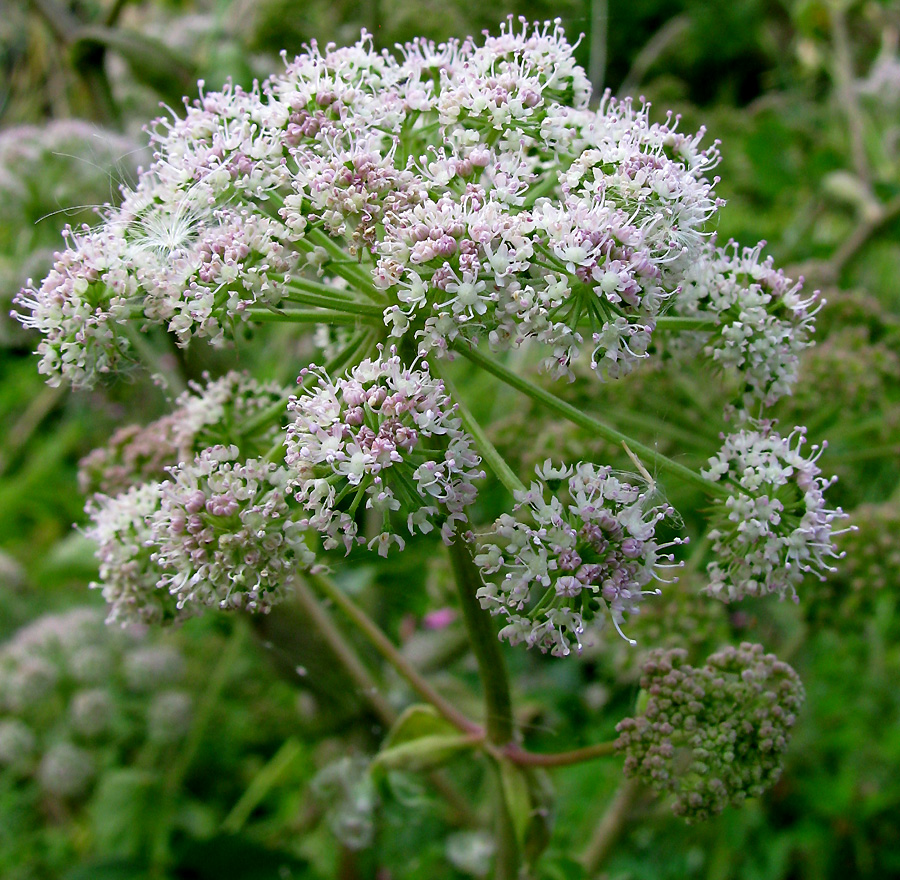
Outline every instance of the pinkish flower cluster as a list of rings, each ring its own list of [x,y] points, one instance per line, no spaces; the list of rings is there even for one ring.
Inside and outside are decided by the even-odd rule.
[[[286,489],[288,474],[284,468],[260,459],[240,460],[237,447],[214,446],[201,452],[191,463],[183,463],[171,469],[171,479],[161,483],[159,509],[149,517],[152,560],[161,573],[156,586],[176,598],[178,610],[195,612],[199,606],[267,612],[274,603],[284,598],[286,586],[298,571],[311,567],[316,557],[306,543],[303,527],[295,518]]]
[[[93,523],[86,532],[99,545],[100,581],[91,585],[101,589],[110,609],[109,621],[163,622],[198,615],[204,607],[266,611],[283,597],[291,576],[314,563],[314,553],[309,547],[286,488],[286,470],[262,459],[241,459],[236,445],[205,448],[191,461],[168,468],[170,480],[140,484],[115,497],[96,495],[86,507]]]
[[[557,375],[571,375],[570,363],[584,349],[600,375],[621,376],[647,354],[657,317],[703,249],[706,225],[719,205],[707,174],[718,161],[716,146],[700,149],[701,135],[680,134],[674,117],[651,125],[646,108],[604,97],[598,110],[588,110],[589,83],[557,21],[518,28],[510,18],[497,36],[438,44],[418,39],[400,48],[399,56],[375,51],[367,34],[348,49],[313,45],[260,88],[204,93],[182,118],[157,122],[153,164],[98,230],[70,234],[70,247],[41,286],[28,286],[17,299],[23,323],[43,332],[41,369],[51,381],[87,385],[135,353],[129,334],[147,325],[163,325],[184,345],[196,334],[217,344],[232,334],[236,322],[274,313],[289,321],[296,306],[320,308],[324,324],[337,311],[360,321],[383,318],[382,337],[412,337],[422,351],[445,352],[486,337],[499,350],[535,340],[546,346],[544,366]]]
[[[98,544],[99,581],[91,583],[90,587],[100,589],[109,609],[108,621],[124,623],[138,622],[156,624],[180,618],[175,600],[167,591],[158,589],[159,572],[152,560],[150,518],[160,507],[160,483],[150,482],[137,485],[114,497],[95,495],[85,506],[91,522],[85,533]]]
[[[519,519],[507,514],[496,520],[490,532],[482,538],[482,550],[474,559],[485,575],[504,574],[497,584],[491,578],[477,593],[483,607],[507,619],[501,638],[559,656],[569,655],[573,644],[578,651],[610,618],[619,634],[626,614],[637,614],[643,597],[659,591],[644,589],[659,578],[659,569],[671,566],[673,558],[666,548],[683,542],[679,539],[670,544],[659,544],[655,536],[656,525],[675,511],[666,503],[655,503],[648,489],[625,481],[610,468],[581,463],[574,467],[554,468],[549,460],[536,469],[538,480],[516,497]]]
[[[177,398],[173,412],[144,426],[128,425],[117,430],[105,446],[92,452],[79,463],[79,486],[86,496],[98,491],[106,495],[117,495],[142,482],[164,480],[167,466],[190,460],[203,449],[218,444],[236,444],[244,455],[251,457],[264,455],[276,443],[281,431],[283,406],[287,392],[275,383],[259,382],[245,373],[232,371],[214,381],[206,374],[204,384],[190,382],[188,390]]]
[[[422,369],[407,368],[396,354],[362,361],[344,378],[333,379],[316,366],[302,372],[300,381],[313,380],[316,386],[292,399],[288,407],[295,420],[288,426],[286,464],[291,471],[295,497],[306,513],[302,523],[324,534],[326,549],[344,545],[347,551],[365,539],[358,535],[357,517],[364,510],[372,511],[377,534],[368,544],[385,556],[393,543],[403,550],[405,544],[394,521],[401,520],[410,534],[431,531],[438,522],[445,541],[449,541],[459,525],[467,521],[465,509],[475,498],[474,480],[483,476],[470,441],[441,382],[432,378],[424,364]]]
[[[827,509],[824,492],[835,480],[822,478],[816,462],[824,447],[812,446],[812,456],[804,456],[805,428],[797,428],[787,437],[779,436],[771,422],[748,422],[750,426],[724,438],[724,445],[703,475],[713,482],[723,482],[736,492],[717,506],[710,535],[716,559],[707,566],[710,579],[709,594],[727,601],[773,593],[796,596],[796,587],[809,572],[824,580],[824,572],[834,570],[826,560],[839,557],[833,538],[840,533],[834,526],[847,518],[840,508]]]
[[[36,330],[43,335],[37,350],[41,358],[38,369],[47,377],[48,384],[59,385],[63,376],[76,387],[94,384],[99,375],[109,373],[125,359],[131,346],[122,329],[140,308],[136,280],[128,274],[124,257],[127,244],[113,229],[103,226],[92,230],[86,228],[80,233],[69,230],[65,233],[68,246],[59,256],[53,268],[39,287],[23,289],[13,302],[31,314],[21,313],[19,317],[25,328]]]
[[[802,292],[802,279],[796,283],[774,268],[772,257],[761,260],[762,242],[754,248],[741,248],[731,241],[725,249],[713,247],[687,271],[683,288],[674,301],[674,312],[685,317],[708,316],[717,324],[715,332],[702,334],[703,352],[715,362],[738,376],[741,382],[745,405],[758,401],[768,406],[790,392],[797,378],[800,354],[811,345],[815,316],[822,304],[816,292],[807,295]]]

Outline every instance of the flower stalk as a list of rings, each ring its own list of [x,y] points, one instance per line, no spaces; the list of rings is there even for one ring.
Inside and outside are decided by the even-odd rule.
[[[725,498],[730,497],[732,493],[727,487],[711,483],[695,471],[675,461],[576,408],[478,351],[465,345],[457,345],[456,350],[470,361],[498,378],[505,383],[576,425],[594,432],[605,439],[618,445],[625,444],[640,457],[667,473],[702,490],[705,494]]]
[[[365,636],[386,661],[390,664],[422,699],[434,706],[441,715],[463,733],[478,735],[482,733],[482,728],[466,716],[441,695],[424,679],[371,618],[336,584],[328,577],[321,573],[310,573],[307,577],[312,586],[337,606]]]

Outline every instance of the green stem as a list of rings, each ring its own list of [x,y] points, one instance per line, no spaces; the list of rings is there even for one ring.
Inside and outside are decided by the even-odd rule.
[[[285,285],[286,289],[310,293],[319,294],[346,302],[357,302],[352,289],[339,287],[332,284],[315,281],[305,277],[299,277],[293,276]]]
[[[727,498],[732,494],[726,486],[708,481],[695,471],[674,461],[651,448],[584,413],[559,398],[511,371],[492,359],[485,356],[476,350],[461,344],[454,347],[458,352],[478,366],[493,374],[502,381],[578,426],[593,432],[611,442],[626,445],[643,459],[651,462],[661,470],[701,489],[707,494]]]
[[[598,824],[581,858],[582,863],[588,876],[594,876],[604,863],[617,839],[625,828],[629,815],[640,790],[640,783],[635,779],[626,779],[622,783]]]
[[[464,402],[452,381],[444,374],[442,369],[433,359],[429,359],[429,365],[432,373],[441,380],[457,407],[461,419],[465,428],[472,436],[483,458],[495,475],[513,496],[520,492],[524,492],[526,488],[509,466],[503,457],[489,439],[486,433]]]
[[[358,688],[360,693],[381,721],[389,727],[396,721],[397,713],[381,693],[378,684],[363,664],[353,649],[338,630],[330,615],[322,606],[313,592],[303,581],[298,579],[294,585],[294,592],[305,613],[325,640]]]
[[[320,229],[310,228],[307,232],[306,238],[313,245],[324,249],[337,264],[333,266],[335,273],[355,286],[357,290],[368,297],[377,301],[383,300],[372,284],[371,277],[360,267],[350,262],[350,255],[345,251],[326,233]]]
[[[357,686],[362,696],[385,726],[390,728],[397,719],[398,714],[382,694],[377,682],[335,624],[331,616],[306,583],[298,579],[295,583],[295,594],[303,609]],[[455,824],[472,827],[476,822],[468,802],[440,771],[430,771],[428,776],[433,786],[444,798],[455,815]]]
[[[498,636],[490,613],[482,608],[476,593],[483,584],[480,573],[462,539],[458,536],[449,549],[464,619],[478,666],[484,692],[487,736],[491,744],[502,747],[512,742],[515,730],[507,671]]]
[[[490,759],[488,763],[492,780],[495,822],[495,838],[496,852],[493,876],[498,880],[518,880],[521,857],[515,828],[506,798],[501,766],[498,760]]]
[[[435,690],[415,669],[371,618],[358,606],[327,576],[320,574],[308,574],[308,580],[317,590],[337,605],[341,610],[367,638],[382,656],[407,682],[420,697],[435,707],[442,716],[462,732],[472,734],[483,734],[482,728],[466,716]]]
[[[705,332],[715,330],[719,323],[715,316],[677,317],[679,316],[662,316],[655,320],[656,330],[671,331],[692,331]]]
[[[296,289],[293,285],[288,285],[288,300],[294,302],[305,305],[315,306],[353,315],[365,315],[381,319],[383,315],[383,308],[377,305],[360,302],[300,289]]]
[[[288,309],[248,308],[243,311],[242,315],[256,322],[277,323],[308,323],[349,326],[355,326],[361,323],[373,323],[360,314],[354,314],[347,311],[327,311],[323,309]]]

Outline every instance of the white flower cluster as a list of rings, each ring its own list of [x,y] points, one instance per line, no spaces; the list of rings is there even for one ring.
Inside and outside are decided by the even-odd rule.
[[[718,504],[714,521],[716,527],[709,532],[716,558],[708,567],[710,579],[709,594],[727,601],[773,593],[796,596],[796,586],[808,571],[824,579],[823,573],[833,570],[826,560],[839,557],[834,542],[836,524],[847,518],[842,509],[827,509],[824,492],[835,480],[822,478],[816,462],[824,447],[813,446],[811,457],[804,456],[801,450],[805,440],[805,428],[798,428],[785,438],[774,431],[772,423],[760,421],[724,438],[724,445],[703,475],[713,482],[723,482],[736,490],[735,494]]]
[[[457,340],[489,339],[494,348],[508,348],[534,338],[548,347],[544,365],[558,375],[571,375],[570,362],[585,347],[600,375],[621,376],[646,355],[656,319],[702,251],[707,223],[719,205],[707,174],[719,160],[716,146],[700,149],[701,135],[680,134],[675,117],[651,125],[646,108],[604,97],[598,110],[588,110],[590,87],[558,22],[516,28],[511,18],[496,36],[437,45],[420,39],[401,47],[399,56],[376,52],[368,35],[349,48],[313,45],[260,88],[203,93],[182,119],[160,120],[154,136],[155,160],[118,209],[109,209],[101,229],[70,234],[70,247],[41,286],[25,288],[18,298],[22,322],[43,332],[41,369],[51,381],[87,385],[131,353],[128,323],[164,325],[183,345],[195,334],[220,343],[253,309],[289,311],[294,304],[374,316],[384,312],[383,336],[412,336],[422,351],[446,352]]]
[[[368,544],[385,556],[393,543],[401,549],[406,545],[394,524],[395,514],[404,519],[409,533],[430,532],[438,520],[444,540],[449,541],[460,523],[466,522],[465,507],[475,499],[474,480],[483,477],[476,455],[442,383],[431,377],[425,364],[421,369],[407,368],[396,354],[362,361],[344,378],[333,379],[314,365],[301,374],[301,381],[311,376],[317,380],[316,387],[291,399],[289,406],[295,420],[288,426],[286,463],[291,473],[295,497],[307,514],[302,523],[324,534],[327,549],[343,544],[348,551],[362,541],[355,518],[362,504],[379,518],[380,532]]]
[[[171,478],[160,483],[144,483],[114,498],[98,495],[87,505],[92,524],[86,532],[99,544],[100,582],[91,585],[102,589],[110,610],[109,620],[157,622],[196,615],[205,607],[266,611],[284,596],[285,587],[294,573],[315,563],[286,490],[287,474],[284,468],[260,459],[241,460],[237,446],[206,448],[191,461],[169,468]]]
[[[175,600],[167,591],[157,589],[159,573],[152,560],[152,535],[149,523],[151,516],[158,511],[160,500],[160,483],[150,482],[137,485],[114,497],[97,494],[87,502],[86,511],[92,522],[85,533],[98,544],[99,580],[89,585],[101,590],[109,609],[108,621],[125,624],[135,622],[156,624],[180,618]]]
[[[26,328],[36,330],[44,336],[38,346],[40,372],[46,375],[48,384],[59,385],[64,376],[74,387],[92,385],[100,374],[110,373],[126,356],[130,345],[119,329],[132,318],[137,290],[136,284],[125,268],[124,255],[127,244],[113,229],[103,226],[91,230],[86,227],[79,233],[69,230],[65,232],[68,247],[59,256],[53,268],[38,288],[24,288],[13,302],[31,313],[21,314],[20,319]]]
[[[817,292],[807,295],[802,292],[802,279],[796,283],[774,268],[772,257],[761,260],[763,242],[752,248],[741,249],[731,241],[726,248],[716,248],[712,243],[706,254],[688,269],[682,291],[674,301],[674,312],[682,316],[713,315],[718,326],[714,333],[703,333],[703,352],[718,364],[737,373],[742,382],[745,406],[758,401],[768,406],[790,392],[797,379],[800,353],[810,346],[815,317],[822,304]]]
[[[592,628],[596,631],[605,624],[606,611],[620,635],[625,615],[637,613],[644,595],[658,593],[644,588],[659,578],[658,569],[671,566],[673,557],[664,550],[683,541],[660,545],[655,538],[656,525],[675,511],[666,503],[656,503],[647,488],[627,482],[608,468],[581,462],[573,468],[554,468],[549,460],[536,469],[538,479],[525,491],[517,494],[516,510],[528,517],[526,522],[505,513],[494,524],[474,562],[487,575],[505,572],[499,583],[489,582],[477,592],[483,607],[509,621],[499,634],[502,638],[560,656],[569,655],[573,643],[580,651]]]

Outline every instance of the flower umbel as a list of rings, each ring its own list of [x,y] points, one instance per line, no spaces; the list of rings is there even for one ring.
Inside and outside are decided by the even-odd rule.
[[[306,544],[304,533],[285,487],[289,476],[284,468],[260,459],[241,460],[236,446],[215,446],[201,452],[193,461],[171,468],[171,478],[160,485],[160,508],[150,516],[150,542],[154,549],[152,560],[162,571],[157,585],[176,598],[179,611],[197,614],[203,606],[267,612],[274,603],[284,598],[286,587],[294,573],[315,563],[314,553]]]
[[[835,527],[847,517],[840,508],[827,509],[823,493],[835,480],[822,478],[816,462],[825,447],[813,446],[811,458],[801,453],[805,439],[805,428],[797,428],[787,437],[780,437],[771,422],[750,420],[750,426],[724,438],[724,445],[703,475],[712,482],[727,481],[738,490],[736,494],[717,505],[713,528],[709,533],[716,559],[707,566],[710,577],[709,594],[727,601],[773,593],[796,596],[796,586],[808,571],[824,579],[824,572],[833,570],[826,559],[839,557],[834,543]]]
[[[93,524],[86,532],[99,543],[100,582],[91,585],[102,589],[110,609],[109,620],[163,622],[198,615],[206,606],[267,612],[272,604],[282,599],[291,576],[314,563],[314,553],[306,544],[304,533],[286,487],[286,469],[261,459],[241,459],[236,445],[205,448],[192,460],[169,468],[170,479],[138,485],[113,498],[97,494],[87,506]]]
[[[483,550],[474,560],[486,575],[505,572],[498,584],[490,582],[477,592],[483,607],[508,619],[500,637],[561,656],[569,655],[573,643],[580,651],[584,641],[605,622],[607,612],[620,635],[625,615],[637,613],[643,596],[659,592],[644,589],[659,577],[658,569],[671,566],[673,558],[666,548],[682,543],[681,538],[662,546],[655,539],[656,524],[675,512],[667,503],[655,503],[649,490],[619,478],[610,467],[581,463],[573,467],[554,468],[549,460],[535,470],[538,478],[527,491],[517,493],[515,511],[522,513],[523,522],[506,513],[494,522],[491,532],[482,537]]]
[[[654,651],[644,666],[641,686],[648,699],[643,713],[619,722],[617,748],[626,755],[624,774],[639,777],[658,791],[668,791],[675,795],[674,812],[690,821],[703,820],[748,797],[757,797],[780,777],[782,756],[787,746],[787,739],[803,699],[803,688],[795,671],[757,644],[742,643],[739,648],[729,647],[710,656],[702,668],[687,665],[685,650]]]
[[[310,374],[319,380],[316,387],[291,399],[289,407],[295,418],[288,428],[286,462],[291,471],[295,496],[307,513],[303,523],[323,533],[326,549],[363,543],[355,518],[361,506],[374,512],[381,530],[368,544],[384,556],[393,543],[402,549],[406,542],[397,532],[396,518],[404,519],[409,533],[428,532],[439,522],[443,539],[448,542],[460,524],[466,522],[465,507],[475,499],[475,480],[483,476],[479,461],[441,382],[432,378],[425,364],[420,370],[406,367],[395,353],[363,361],[344,378],[333,379],[314,365],[300,375],[303,380]]]
[[[803,278],[796,283],[774,268],[772,257],[760,260],[764,241],[753,248],[740,249],[734,241],[724,248],[716,248],[712,242],[703,256],[688,269],[684,286],[674,301],[674,312],[682,316],[714,315],[718,326],[713,334],[704,334],[703,352],[717,363],[736,372],[741,380],[745,405],[750,406],[755,400],[769,406],[790,392],[797,378],[800,354],[810,345],[816,314],[824,303],[816,292],[803,294]]]

